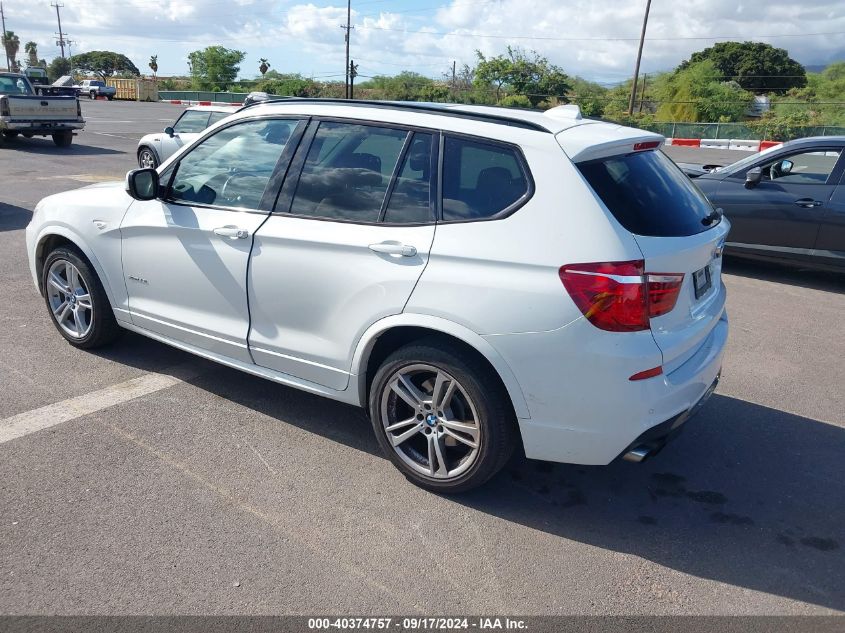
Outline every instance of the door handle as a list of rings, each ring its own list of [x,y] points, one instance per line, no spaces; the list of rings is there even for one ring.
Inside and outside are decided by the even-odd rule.
[[[216,235],[234,240],[237,239],[246,239],[249,235],[249,231],[242,229],[236,226],[228,225],[227,226],[215,228],[213,231]]]
[[[822,201],[814,200],[810,198],[803,198],[795,201],[795,205],[805,208],[811,208],[818,207],[822,205]]]
[[[371,244],[369,245],[369,249],[378,253],[392,255],[400,255],[404,257],[413,257],[417,254],[417,250],[414,246],[402,244],[397,242],[381,242],[383,243]]]

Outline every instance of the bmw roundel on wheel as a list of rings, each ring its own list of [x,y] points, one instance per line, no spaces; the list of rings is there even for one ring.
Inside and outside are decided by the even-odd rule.
[[[86,188],[48,197],[39,203],[26,232],[30,271],[58,335],[77,348],[101,347],[127,329],[274,382],[366,408],[382,451],[411,482],[436,492],[460,492],[479,486],[500,470],[515,449],[539,460],[599,465],[621,458],[638,462],[658,452],[704,402],[718,381],[728,329],[720,256],[730,225],[661,151],[662,136],[581,117],[576,106],[559,106],[544,113],[465,105],[380,103],[303,99],[252,104],[210,127],[202,126],[169,158],[147,150],[138,155],[141,166],[121,182],[98,185],[98,205],[92,208]]]

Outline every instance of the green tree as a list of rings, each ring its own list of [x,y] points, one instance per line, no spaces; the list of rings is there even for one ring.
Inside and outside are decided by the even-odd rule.
[[[240,64],[246,56],[244,52],[219,46],[211,46],[201,50],[194,51],[189,54],[189,67],[193,88],[198,90],[221,91],[226,90],[235,80],[240,69]]]
[[[149,62],[148,66],[153,72],[154,77],[155,77],[158,70],[157,57],[157,55],[152,55]]]
[[[104,81],[111,76],[123,73],[133,76],[139,76],[141,71],[125,55],[109,51],[91,51],[91,52],[74,55],[71,59],[71,65],[80,72],[94,74],[98,76]]]
[[[585,116],[598,117],[605,113],[605,107],[609,100],[609,91],[599,84],[578,77],[572,79],[571,93],[568,95],[570,100],[578,105]]]
[[[266,74],[270,67],[270,62],[265,58],[259,58],[259,70],[262,74],[262,78]]]
[[[727,82],[722,80],[722,74],[711,61],[701,61],[684,67],[672,73],[665,74],[657,78],[654,89],[660,104],[657,113],[658,120],[700,122],[738,121],[743,119],[753,99],[753,94],[745,90],[736,82]]]
[[[497,103],[501,98],[502,87],[507,87],[510,92],[527,97],[532,107],[537,107],[542,101],[551,100],[566,103],[568,100],[566,95],[571,89],[571,80],[560,67],[550,64],[547,58],[541,56],[535,51],[526,51],[520,48],[508,46],[507,54],[487,59],[481,52],[477,50],[478,62],[476,69],[476,79],[480,82],[494,85]]]
[[[37,43],[33,41],[30,41],[25,44],[25,52],[27,53],[28,57],[27,63],[28,67],[39,66],[39,62],[37,48]]]
[[[60,57],[55,57],[47,67],[48,75],[50,82],[54,82],[63,76],[71,75],[71,63],[68,59]]]
[[[20,48],[20,38],[12,31],[6,31],[0,39],[2,39],[2,43],[9,60],[10,68],[11,72],[18,72],[20,69],[16,58]]]
[[[682,71],[691,65],[704,61],[711,61],[724,80],[735,80],[745,90],[760,93],[784,93],[791,89],[805,86],[807,82],[806,71],[802,65],[790,57],[786,49],[776,48],[767,43],[754,42],[720,42],[709,48],[695,53],[678,67]]]
[[[283,96],[314,97],[318,96],[320,88],[318,84],[311,79],[307,79],[298,74],[294,74],[284,75],[277,73],[277,78],[264,80],[256,85],[254,89],[260,91],[275,95]]]
[[[442,101],[447,99],[449,95],[448,86],[441,82],[436,82],[432,79],[414,72],[404,71],[393,77],[383,76],[376,76],[366,82],[356,85],[356,94],[370,98],[403,101]]]

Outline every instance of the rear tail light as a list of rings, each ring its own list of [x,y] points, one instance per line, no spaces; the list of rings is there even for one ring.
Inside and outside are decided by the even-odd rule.
[[[81,103],[77,97],[77,113],[78,117],[82,117]]]
[[[643,151],[648,150],[655,149],[660,146],[661,142],[659,141],[651,141],[647,142],[640,142],[634,144],[634,151]]]
[[[650,326],[649,319],[670,312],[676,304],[684,276],[680,273],[645,273],[643,259],[634,261],[573,264],[561,267],[559,273],[562,283],[577,306],[590,322],[598,328],[609,331],[624,332],[647,330]]]
[[[8,99],[4,96],[0,96],[0,116],[11,116],[9,104]]]

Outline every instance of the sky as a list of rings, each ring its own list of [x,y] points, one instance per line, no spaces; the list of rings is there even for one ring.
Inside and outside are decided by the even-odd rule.
[[[631,77],[646,0],[352,0],[351,56],[358,64],[361,77],[411,70],[436,79],[451,70],[452,62],[474,64],[476,49],[489,56],[505,52],[508,45],[534,49],[570,74],[609,84]],[[268,58],[272,68],[284,73],[297,73],[323,80],[343,80],[345,0],[301,2],[294,0],[62,0],[61,20],[74,54],[92,50],[112,50],[126,54],[142,72],[149,73],[149,55],[158,54],[159,76],[187,74],[187,53],[213,44],[246,52],[240,75],[247,80],[258,76],[259,57]],[[821,65],[845,59],[845,0],[653,0],[643,55],[642,72],[669,70],[695,51],[725,40],[757,40],[787,49],[793,58],[806,65]],[[2,0],[8,30],[15,31],[23,42],[37,41],[40,57],[48,59],[58,55],[56,13],[49,0]]]

